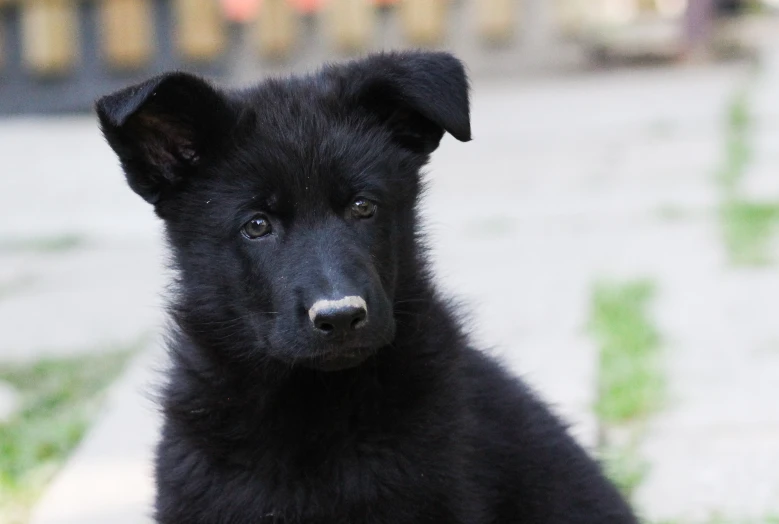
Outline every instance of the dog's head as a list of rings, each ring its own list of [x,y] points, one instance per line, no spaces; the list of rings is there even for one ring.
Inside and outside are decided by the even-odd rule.
[[[175,307],[179,323],[188,335],[240,358],[268,357],[329,370],[352,366],[393,340],[395,330],[394,307],[404,282],[420,277],[415,241],[415,207],[419,189],[419,171],[446,131],[463,142],[470,139],[468,84],[462,64],[450,55],[442,53],[377,54],[360,61],[329,67],[312,76],[269,81],[249,90],[224,91],[186,73],[167,74],[102,98],[96,103],[102,130],[121,161],[130,187],[152,205],[164,222],[181,280]]]

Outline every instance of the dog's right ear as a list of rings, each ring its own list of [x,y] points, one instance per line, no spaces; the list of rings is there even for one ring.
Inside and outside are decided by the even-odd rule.
[[[216,148],[229,129],[230,111],[225,97],[204,80],[186,73],[168,73],[108,95],[97,101],[96,108],[103,134],[119,158],[131,188],[152,205],[182,180]]]
[[[463,63],[452,55],[444,52],[419,52],[408,51],[376,54],[349,64],[341,70],[353,98],[360,107],[376,116],[381,123],[389,130],[398,144],[414,152],[428,155],[438,147],[444,133],[448,133],[458,140],[466,142],[471,139],[469,83]],[[338,74],[338,68],[333,68],[334,73]]]

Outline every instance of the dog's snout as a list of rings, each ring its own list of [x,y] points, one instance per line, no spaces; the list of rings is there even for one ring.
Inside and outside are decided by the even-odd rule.
[[[362,297],[350,296],[337,300],[318,300],[309,310],[309,316],[315,331],[323,336],[344,336],[362,328],[368,322],[368,312],[366,302]]]

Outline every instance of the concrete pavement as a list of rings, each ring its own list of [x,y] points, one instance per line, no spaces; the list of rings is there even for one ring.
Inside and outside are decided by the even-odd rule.
[[[77,449],[65,469],[55,478],[36,508],[31,519],[31,523],[62,524],[149,524],[153,522],[150,500],[154,499],[152,453],[159,429],[160,420],[149,392],[159,384],[166,360],[159,344],[154,344],[136,359],[122,378],[112,387],[107,400],[108,408]]]

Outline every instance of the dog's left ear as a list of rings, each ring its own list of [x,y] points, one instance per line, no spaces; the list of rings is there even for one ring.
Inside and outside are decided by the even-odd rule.
[[[451,54],[442,52],[404,52],[379,54],[352,63],[346,69],[346,81],[351,85],[359,105],[377,116],[382,124],[389,127],[395,140],[403,146],[417,153],[428,154],[437,148],[445,131],[462,142],[471,140],[469,97],[469,83],[463,64]]]
[[[201,78],[185,73],[175,72],[162,75],[106,96],[97,101],[96,108],[103,134],[120,159],[128,182],[132,189],[150,203],[155,204],[195,170],[211,152],[217,150],[224,139],[231,121],[230,112],[225,96]]]

